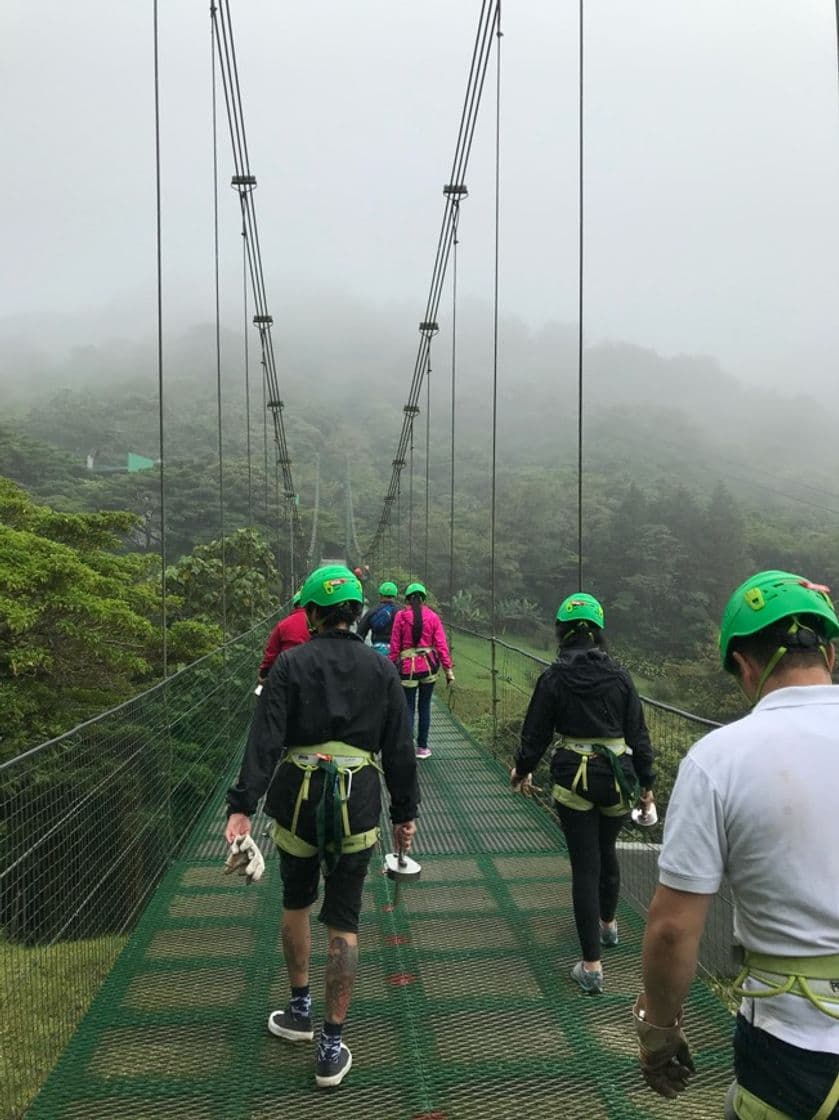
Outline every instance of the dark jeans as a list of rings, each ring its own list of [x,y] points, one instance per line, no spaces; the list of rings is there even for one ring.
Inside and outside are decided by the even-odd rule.
[[[761,1100],[795,1120],[808,1120],[816,1114],[828,1094],[839,1071],[839,1055],[826,1052],[805,1050],[782,1040],[750,1024],[742,1015],[738,1014],[734,1039],[734,1063],[737,1082]],[[839,1104],[830,1113],[831,1120],[839,1119]]]
[[[404,688],[413,735],[414,717],[416,708],[418,703],[419,712],[418,717],[418,730],[416,740],[418,749],[428,747],[428,740],[430,725],[430,718],[431,700],[434,687],[434,683],[419,682],[416,687]]]
[[[599,960],[601,956],[600,937],[600,920],[611,921],[615,916],[620,886],[620,875],[616,852],[616,842],[626,816],[603,816],[596,807],[587,811],[574,810],[555,802],[568,847],[572,876],[572,895],[575,921],[583,958],[587,961]]]

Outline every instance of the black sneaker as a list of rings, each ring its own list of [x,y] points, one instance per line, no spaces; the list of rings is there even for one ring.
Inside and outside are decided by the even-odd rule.
[[[297,1015],[288,1007],[288,1009],[272,1012],[267,1021],[268,1030],[274,1035],[292,1041],[312,1041],[314,1037],[313,1025],[311,1016]]]
[[[341,1043],[339,1054],[334,1060],[318,1059],[316,1063],[316,1074],[315,1078],[317,1086],[321,1088],[338,1087],[351,1068],[352,1064],[352,1057],[351,1052],[345,1044]]]

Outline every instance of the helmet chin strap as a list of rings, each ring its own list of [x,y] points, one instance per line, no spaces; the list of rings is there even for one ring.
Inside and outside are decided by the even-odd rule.
[[[782,658],[789,650],[789,645],[780,645],[765,667],[759,679],[754,698],[749,697],[738,676],[738,683],[752,706],[758,703],[766,683]],[[828,671],[830,671],[830,662],[825,644],[818,639],[818,635],[810,627],[802,626],[797,619],[793,619],[786,636],[793,639],[802,631],[807,631],[814,639],[824,659]],[[800,645],[806,647],[803,643],[794,642],[789,644]]]

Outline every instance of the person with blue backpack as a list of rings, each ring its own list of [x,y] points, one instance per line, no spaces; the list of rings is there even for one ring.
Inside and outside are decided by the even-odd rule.
[[[393,622],[399,608],[396,601],[398,590],[396,583],[386,580],[379,587],[380,602],[367,611],[359,623],[357,633],[364,641],[369,631],[372,648],[384,656],[388,656]]]

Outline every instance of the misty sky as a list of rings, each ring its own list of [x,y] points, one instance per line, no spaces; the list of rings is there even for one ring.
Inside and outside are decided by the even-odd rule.
[[[589,340],[626,339],[661,351],[715,354],[735,374],[803,385],[836,373],[839,292],[839,136],[834,0],[588,0],[586,8],[586,333]],[[306,0],[233,0],[232,8],[269,298],[275,322],[348,298],[379,306],[390,321],[404,319],[406,355],[412,357],[425,300],[480,4],[478,0]],[[5,111],[0,319],[32,312],[31,331],[49,330],[52,317],[110,310],[113,330],[141,335],[154,330],[154,177],[151,0],[5,0],[0,11],[0,70]],[[503,19],[501,310],[532,323],[575,319],[577,296],[577,0],[506,0]],[[166,330],[175,331],[213,314],[209,15],[206,0],[160,0]],[[484,98],[461,223],[462,293],[488,301],[492,293],[493,87]],[[230,321],[241,315],[241,243],[226,124],[220,123],[223,303]]]

